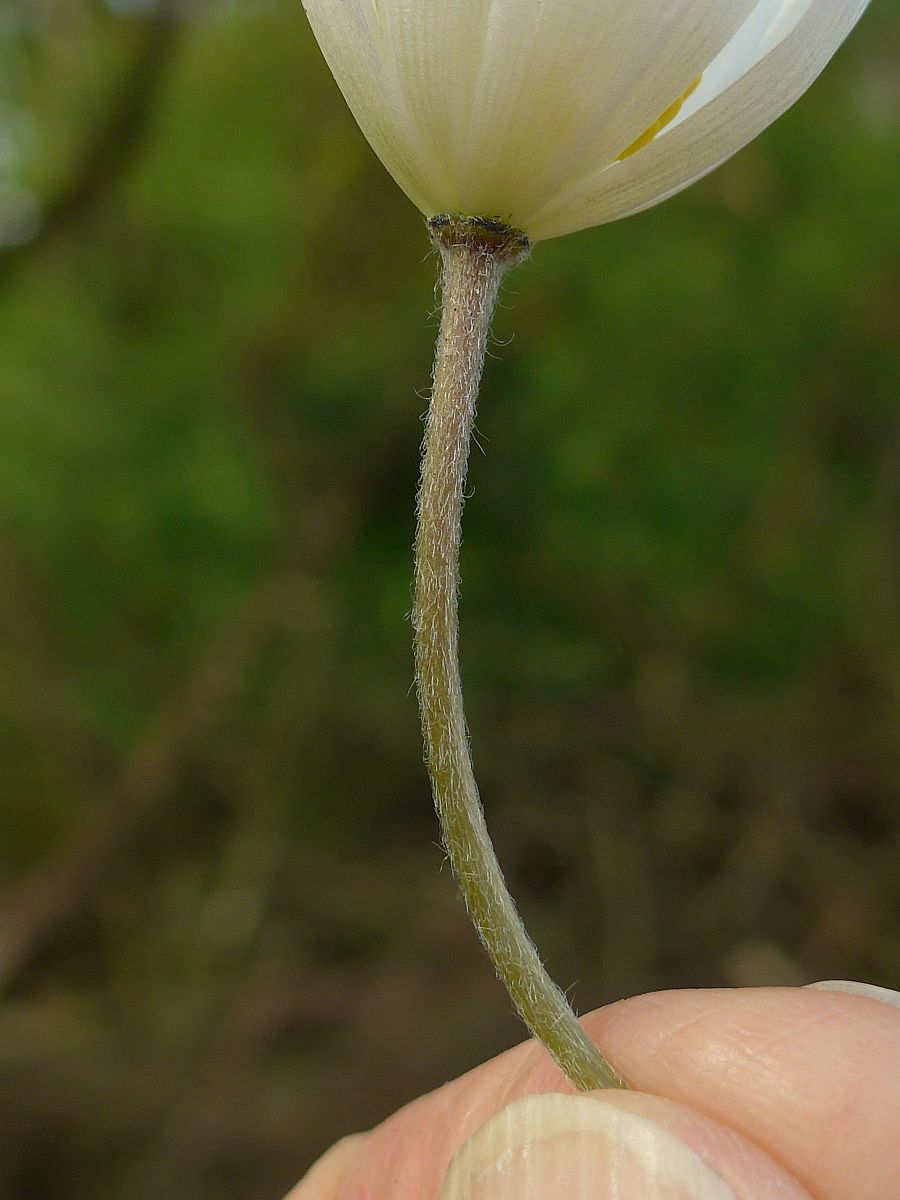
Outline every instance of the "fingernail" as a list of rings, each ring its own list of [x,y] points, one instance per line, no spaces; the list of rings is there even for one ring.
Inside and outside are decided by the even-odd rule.
[[[634,1196],[646,1200],[737,1200],[733,1191],[693,1150],[656,1124],[596,1097],[547,1094],[523,1098],[502,1110],[461,1147],[451,1163],[439,1200],[624,1200]]]
[[[853,981],[837,980],[829,980],[814,983],[807,985],[810,989],[834,992],[839,992],[861,996],[884,1003],[893,1007],[900,1008],[900,992],[875,985]]]

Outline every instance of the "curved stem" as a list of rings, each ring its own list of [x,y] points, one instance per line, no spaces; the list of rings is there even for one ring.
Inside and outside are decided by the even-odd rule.
[[[551,981],[523,925],[506,886],[488,833],[472,766],[458,663],[458,570],[463,492],[473,419],[492,312],[503,273],[528,255],[527,239],[491,221],[441,217],[430,221],[431,237],[443,257],[441,326],[437,345],[432,396],[425,437],[418,509],[413,617],[417,682],[427,763],[445,846],[471,917],[488,954],[526,1024],[579,1090],[625,1085],[586,1035],[560,989]]]

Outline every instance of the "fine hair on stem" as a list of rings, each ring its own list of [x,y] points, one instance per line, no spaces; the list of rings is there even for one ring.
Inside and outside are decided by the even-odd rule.
[[[417,511],[413,619],[417,687],[427,765],[445,848],[472,920],[498,974],[523,1020],[579,1090],[624,1086],[623,1081],[584,1032],[566,998],[547,973],[508,892],[487,828],[473,769],[458,661],[458,605],[461,520],[470,440],[492,316],[500,283],[506,271],[528,257],[528,238],[493,219],[440,216],[429,221],[430,236],[442,259],[442,315],[436,350],[432,393],[425,433]]]

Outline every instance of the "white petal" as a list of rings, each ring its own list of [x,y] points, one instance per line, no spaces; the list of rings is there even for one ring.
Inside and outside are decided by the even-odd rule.
[[[737,80],[693,114],[669,128],[638,153],[584,178],[580,183],[562,193],[533,218],[525,231],[536,241],[631,215],[674,195],[715,168],[759,134],[801,96],[815,80],[862,15],[869,0],[811,0],[792,29],[785,20],[786,36]]]
[[[677,123],[687,118],[736,81],[767,54],[793,30],[815,0],[760,0],[752,14],[731,41],[711,64],[704,74],[701,85],[684,106],[677,119]]]
[[[429,217],[439,212],[460,211],[451,201],[459,192],[460,166],[491,19],[498,6],[491,0],[368,0],[377,13],[376,33],[383,69],[396,80],[402,103],[424,160],[422,174],[429,174],[428,201],[420,206]],[[396,175],[390,145],[381,156],[389,170]],[[357,114],[364,132],[369,133],[364,120]]]
[[[367,138],[401,186],[426,215],[449,211],[502,217],[518,227],[588,161],[603,164],[636,137],[700,74],[730,39],[759,0],[493,0],[304,0],[308,15],[331,68]]]
[[[408,111],[403,86],[390,57],[385,55],[379,19],[379,0],[302,0],[320,48],[352,112],[369,142],[405,192],[423,212],[433,211],[434,197],[441,195],[442,187],[436,175],[437,161],[420,139],[420,134]]]
[[[473,93],[472,113],[459,150],[459,193],[452,198],[452,210],[502,216],[518,227],[588,160],[596,163],[608,161],[610,147],[624,148],[683,92],[736,31],[757,0],[655,0],[544,0],[494,0],[487,26],[480,71]]]

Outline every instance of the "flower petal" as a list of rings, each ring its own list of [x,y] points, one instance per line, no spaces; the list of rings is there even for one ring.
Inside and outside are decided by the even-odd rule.
[[[679,121],[692,114],[733,84],[784,39],[796,26],[815,0],[759,0],[754,11],[735,36],[712,63],[704,74],[701,86],[682,110]]]
[[[461,211],[453,199],[459,192],[460,165],[490,23],[499,6],[492,0],[368,0],[377,12],[377,38],[384,71],[394,78],[423,159],[422,174],[429,176],[428,200],[423,204],[400,182],[428,217],[440,212]],[[391,173],[396,175],[389,145],[380,155]],[[369,135],[363,119],[359,119],[364,132]]]
[[[792,28],[787,18],[781,27],[787,34],[743,75],[696,111],[675,122],[646,147],[627,159],[592,173],[558,195],[524,227],[533,242],[631,215],[671,197],[714,169],[758,135],[807,90],[854,27],[867,6],[869,0],[796,0],[803,14]]]
[[[426,215],[449,211],[501,217],[518,226],[563,186],[585,161],[603,164],[644,132],[691,84],[732,37],[759,0],[494,0],[303,0],[326,59],[364,133],[396,180]]]
[[[518,227],[585,162],[606,162],[613,146],[617,153],[641,134],[692,82],[739,28],[757,1],[753,0],[602,0],[492,0],[478,77],[472,89],[472,112],[459,147],[459,192],[452,205],[461,212],[502,216]]]
[[[385,54],[379,11],[382,0],[301,0],[323,55],[363,133],[403,190],[423,212],[433,211],[433,198],[441,194],[442,186],[435,169],[437,165],[434,156],[420,140],[419,131],[408,109],[403,86],[390,55]]]

